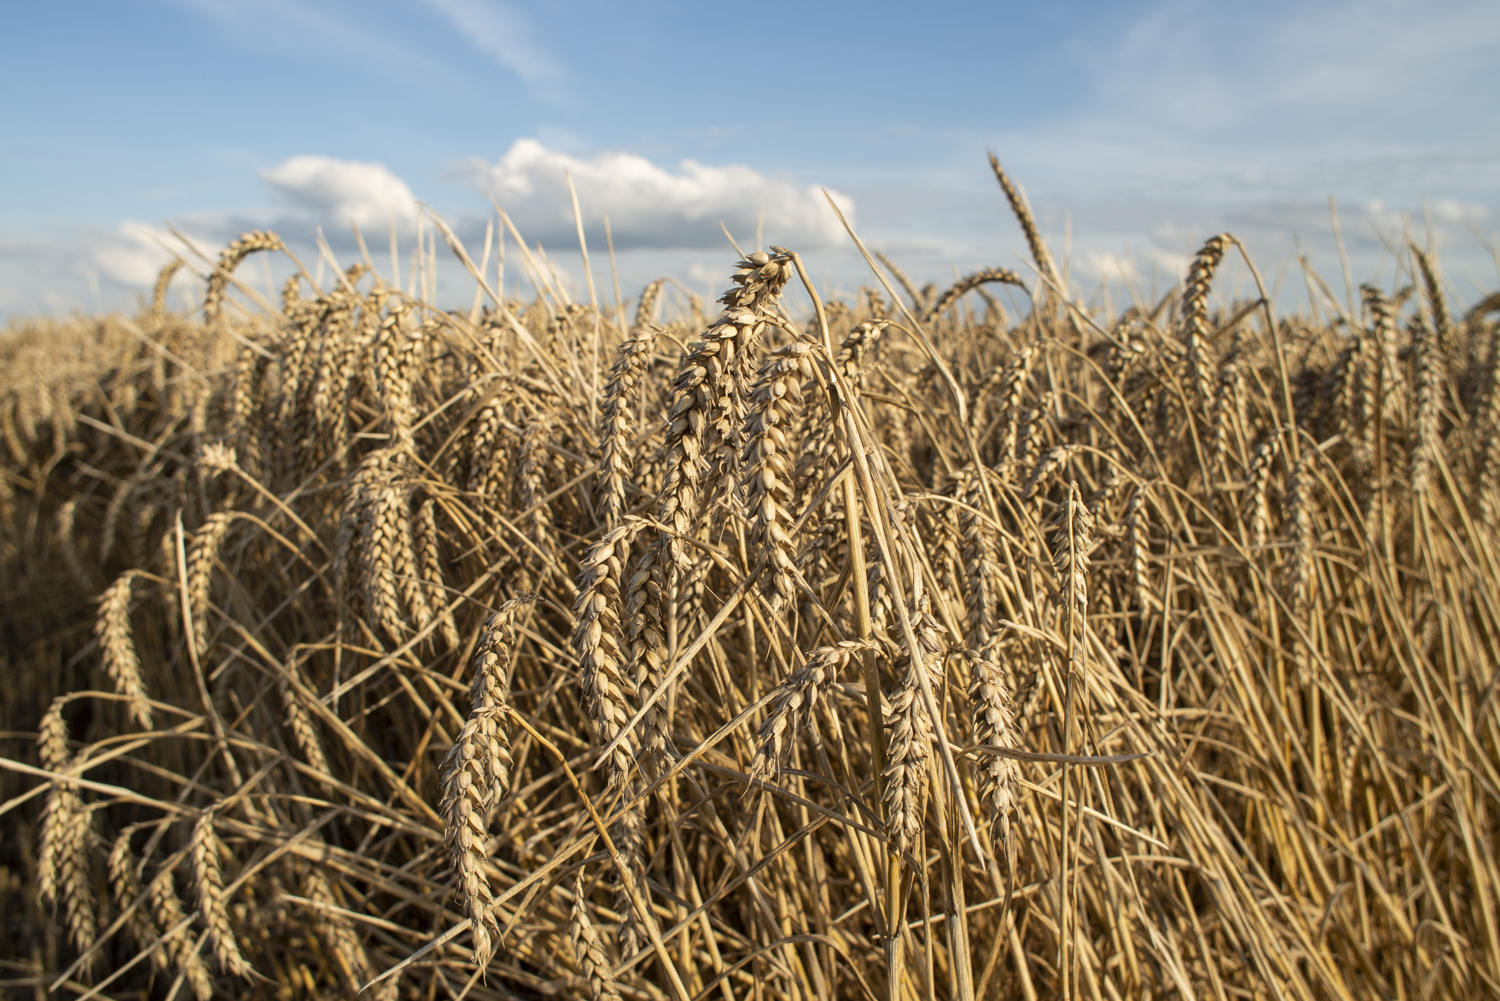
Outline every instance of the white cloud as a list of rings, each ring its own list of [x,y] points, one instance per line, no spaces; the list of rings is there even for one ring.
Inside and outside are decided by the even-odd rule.
[[[139,222],[127,221],[111,234],[97,236],[89,251],[97,267],[109,278],[121,285],[133,287],[147,287],[153,284],[160,269],[173,255],[165,249],[179,242],[168,232]]]
[[[1081,262],[1084,273],[1100,281],[1109,282],[1123,281],[1128,282],[1138,281],[1140,276],[1136,264],[1131,257],[1112,251],[1089,250],[1083,253]]]
[[[406,183],[382,164],[340,160],[327,157],[306,155],[293,157],[262,173],[261,177],[279,201],[316,220],[347,225],[351,222],[366,230],[385,230],[393,220],[400,231],[406,231],[415,226],[418,212],[416,200]]]
[[[556,97],[565,78],[564,70],[551,55],[532,38],[529,24],[524,16],[508,4],[494,0],[427,0],[428,5],[436,9],[479,50],[515,74],[535,92],[543,96]]]
[[[591,241],[603,214],[608,213],[616,247],[683,248],[716,248],[725,245],[719,225],[722,220],[742,246],[753,243],[760,215],[764,211],[763,242],[804,250],[842,245],[848,238],[817,186],[801,186],[788,179],[770,178],[745,165],[711,166],[684,159],[674,174],[635,154],[610,150],[585,159],[548,149],[535,139],[518,139],[495,165],[474,160],[463,168],[478,189],[491,196],[511,215],[524,237],[554,244],[577,241],[566,177],[571,172]],[[852,224],[854,205],[851,198],[831,190],[830,194]]]

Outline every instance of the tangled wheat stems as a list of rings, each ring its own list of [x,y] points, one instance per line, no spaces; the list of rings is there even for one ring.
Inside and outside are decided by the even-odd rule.
[[[81,995],[339,997],[364,983],[397,997],[844,998],[1483,998],[1500,982],[1495,827],[1500,768],[1492,687],[1497,599],[1493,497],[1497,323],[1492,304],[1459,309],[1429,254],[1417,294],[1371,287],[1352,335],[1313,316],[1228,299],[1232,237],[1211,239],[1181,290],[1117,316],[1064,292],[1038,226],[1021,212],[1044,303],[1012,321],[977,295],[1010,273],[988,268],[952,285],[824,298],[798,255],[777,249],[732,262],[717,317],[675,312],[648,286],[633,312],[572,304],[528,245],[541,292],[528,303],[484,283],[481,309],[447,314],[360,266],[317,289],[306,275],[274,305],[256,300],[231,273],[252,246],[282,259],[264,233],[229,249],[204,318],[170,313],[164,297],[140,315],[22,326],[0,345],[0,555],[8,689],[0,708],[2,977]]]

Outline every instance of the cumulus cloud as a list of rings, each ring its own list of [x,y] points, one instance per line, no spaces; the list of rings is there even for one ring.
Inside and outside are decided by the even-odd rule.
[[[262,173],[261,178],[270,188],[275,198],[284,205],[312,219],[347,225],[352,222],[364,229],[385,229],[394,221],[399,231],[405,231],[415,226],[418,213],[417,202],[407,184],[383,164],[341,160],[323,156],[302,155],[293,157]]]
[[[494,165],[472,160],[462,168],[476,186],[510,214],[525,237],[555,244],[577,240],[566,177],[571,173],[589,234],[602,233],[601,216],[607,212],[617,248],[685,249],[723,247],[721,220],[742,244],[752,243],[762,212],[764,241],[806,250],[840,245],[848,239],[818,186],[801,186],[788,179],[768,177],[745,165],[709,166],[690,159],[682,161],[676,174],[659,167],[642,157],[621,151],[602,152],[586,159],[551,150],[534,139],[519,139]],[[843,194],[829,193],[852,223],[854,202]]]

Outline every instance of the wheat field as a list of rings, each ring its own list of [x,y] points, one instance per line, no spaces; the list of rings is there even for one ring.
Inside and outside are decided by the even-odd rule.
[[[201,312],[165,309],[171,265],[139,315],[14,323],[0,341],[4,698],[0,708],[0,987],[16,998],[739,999],[1411,999],[1500,997],[1496,817],[1500,807],[1500,567],[1500,295],[1461,309],[1429,252],[1402,248],[1396,285],[1279,314],[1242,244],[1228,233],[1206,239],[1178,288],[1119,312],[1073,295],[1009,177],[992,165],[1031,248],[1029,271],[984,270],[946,289],[916,288],[883,257],[857,298],[819,294],[799,254],[773,247],[729,265],[718,313],[656,281],[630,301],[579,300],[520,244],[510,255],[539,291],[531,302],[506,299],[489,250],[473,254],[434,216],[430,222],[477,284],[473,310],[437,310],[424,273],[406,284],[358,263],[316,288],[300,261],[276,304],[235,276],[248,255],[288,253],[275,233],[248,233],[208,262]],[[1238,300],[1214,286],[1230,262],[1253,273],[1256,292]],[[816,304],[794,319],[791,292]]]

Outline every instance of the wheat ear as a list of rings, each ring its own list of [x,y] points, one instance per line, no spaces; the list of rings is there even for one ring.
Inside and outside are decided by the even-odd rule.
[[[1500,525],[1500,325],[1491,332],[1489,355],[1485,369],[1481,408],[1475,422],[1476,434],[1483,443],[1480,453],[1477,483],[1481,519],[1490,526]]]
[[[414,547],[422,579],[428,583],[433,613],[438,617],[443,641],[450,650],[459,650],[461,643],[456,621],[450,608],[444,582],[442,561],[435,512],[436,500],[428,497],[418,508],[414,526]]]
[[[308,765],[323,775],[331,775],[330,765],[325,756],[315,723],[290,685],[283,685],[281,694],[285,721],[289,728]]]
[[[627,508],[627,489],[632,473],[633,410],[640,393],[640,383],[651,356],[660,327],[638,326],[632,336],[621,344],[606,385],[600,423],[601,456],[598,473],[599,497],[596,509],[599,518],[606,528],[611,528],[619,522]]]
[[[214,994],[214,983],[210,972],[191,936],[183,934],[167,944],[173,963],[177,966],[198,1001],[207,1001]],[[148,901],[154,924],[164,931],[182,923],[186,912],[175,888],[172,871],[161,870],[147,887]]]
[[[589,917],[582,870],[581,869],[575,881],[569,925],[569,935],[575,955],[584,977],[588,980],[591,1001],[621,1001],[619,991],[602,938]]]
[[[504,724],[508,663],[514,645],[510,627],[516,611],[529,598],[509,600],[488,619],[474,654],[471,708],[467,721],[443,761],[442,770],[444,832],[449,858],[457,883],[456,891],[472,924],[472,944],[480,969],[487,965],[498,945],[499,927],[492,908],[493,896],[485,870],[488,814],[508,792],[512,762],[508,734]]]
[[[1142,616],[1158,603],[1152,590],[1147,563],[1150,552],[1150,544],[1148,518],[1149,513],[1146,507],[1146,487],[1136,487],[1128,501],[1125,523],[1128,552],[1129,578],[1137,611]]]
[[[921,834],[925,809],[933,735],[932,722],[922,696],[917,670],[928,669],[933,687],[941,687],[942,648],[937,624],[925,608],[929,600],[924,594],[923,605],[914,624],[921,658],[904,655],[892,667],[899,681],[890,695],[885,725],[888,730],[886,765],[882,775],[887,832],[892,850],[900,855],[911,849]]]
[[[649,284],[643,289],[632,327],[632,334],[656,323],[656,313],[661,291],[667,279],[657,279]]]
[[[744,456],[748,468],[745,481],[752,528],[751,541],[761,549],[767,568],[762,584],[773,615],[778,615],[797,593],[794,579],[796,572],[789,529],[793,481],[786,430],[802,403],[801,383],[812,377],[811,346],[804,342],[794,342],[774,352],[763,365],[750,396],[751,406]]]
[[[773,694],[767,716],[757,735],[757,749],[749,770],[752,779],[768,779],[774,777],[799,731],[808,728],[821,695],[833,684],[854,653],[867,648],[869,644],[853,641],[842,641],[835,645],[820,647],[811,654],[805,666],[792,674],[779,685]]]
[[[1310,590],[1315,582],[1316,571],[1313,552],[1315,540],[1313,516],[1315,499],[1311,463],[1315,450],[1304,450],[1290,472],[1283,501],[1283,512],[1290,552],[1290,559],[1286,573],[1290,602],[1296,616],[1303,617],[1308,609]]]
[[[194,640],[200,656],[207,652],[209,631],[207,611],[210,597],[214,565],[230,528],[237,515],[233,512],[219,512],[211,515],[194,535],[192,545],[187,554],[187,586],[194,627]]]
[[[630,701],[636,687],[626,676],[620,646],[620,585],[633,540],[645,524],[635,520],[611,528],[590,548],[580,562],[579,596],[574,606],[576,625],[569,644],[579,656],[581,685],[585,709],[594,722],[600,747],[611,743],[633,716]],[[613,753],[606,770],[611,786],[623,782],[634,764],[628,740]]]
[[[80,552],[75,534],[76,511],[80,498],[75,496],[69,499],[59,506],[54,521],[56,538],[62,553],[64,563],[76,582],[87,591],[93,591],[98,585],[96,575],[84,561]]]
[[[1206,338],[1213,334],[1207,319],[1208,298],[1213,277],[1227,249],[1235,239],[1225,232],[1207,239],[1194,258],[1184,284],[1182,299],[1181,333],[1188,369],[1188,379],[1198,408],[1206,410],[1212,397],[1210,385]]]
[[[1442,444],[1439,434],[1439,415],[1442,372],[1442,360],[1439,335],[1419,318],[1412,326],[1414,343],[1415,369],[1413,436],[1414,441],[1410,456],[1410,478],[1412,495],[1424,498],[1430,490],[1434,460]]]
[[[136,869],[137,863],[130,848],[131,830],[127,829],[117,836],[108,855],[107,868],[112,894],[117,905],[123,909],[139,903],[130,914],[127,926],[134,941],[142,948],[149,947],[163,932],[155,923],[149,901]],[[168,969],[168,956],[165,948],[159,944],[150,953],[152,965],[160,972]]]
[[[1268,490],[1274,461],[1280,450],[1281,428],[1272,430],[1257,446],[1252,455],[1248,478],[1245,519],[1249,524],[1252,543],[1257,549],[1265,547],[1269,521]]]
[[[222,307],[223,298],[233,272],[245,257],[254,252],[285,249],[280,237],[269,231],[254,231],[243,234],[236,240],[227,245],[221,254],[214,272],[209,276],[203,309],[205,324],[211,324],[218,320]]]
[[[37,853],[37,881],[39,898],[45,903],[63,908],[71,940],[81,954],[94,944],[96,934],[94,886],[89,854],[93,835],[91,810],[86,806],[73,783],[59,780],[53,784],[43,807]],[[55,698],[39,724],[38,751],[41,762],[48,771],[66,774],[73,759],[68,749],[68,728],[60,713],[68,698],[64,697]]]
[[[94,633],[98,640],[103,665],[117,692],[127,698],[131,715],[143,729],[150,729],[152,724],[151,710],[142,677],[141,666],[133,639],[129,612],[132,583],[139,571],[127,571],[108,587],[101,596],[99,614],[95,622]]]
[[[166,299],[171,282],[178,270],[184,266],[185,262],[180,257],[175,257],[160,269],[154,287],[148,321],[151,327],[159,326],[163,320],[165,315]]]
[[[989,268],[962,277],[939,296],[923,318],[924,323],[929,323],[938,317],[966,293],[975,290],[988,283],[1000,283],[1013,285],[1025,289],[1024,283],[1013,271],[1003,268]]]
[[[214,827],[214,817],[211,811],[201,815],[193,830],[190,852],[199,914],[212,941],[215,956],[224,972],[249,979],[254,971],[241,953],[230,921],[221,865],[222,845]]]
[[[989,159],[992,170],[1025,236],[1032,258],[1043,278],[1049,281],[1055,289],[1061,290],[1062,286],[1056,267],[1037,226],[1030,208],[1020,191],[1002,168],[996,156],[991,152]]]
[[[303,895],[320,906],[315,909],[314,920],[320,938],[331,947],[350,995],[357,995],[361,984],[370,977],[371,967],[368,956],[351,919],[336,909],[338,902],[329,879],[319,867],[310,865],[306,868],[302,883]]]

